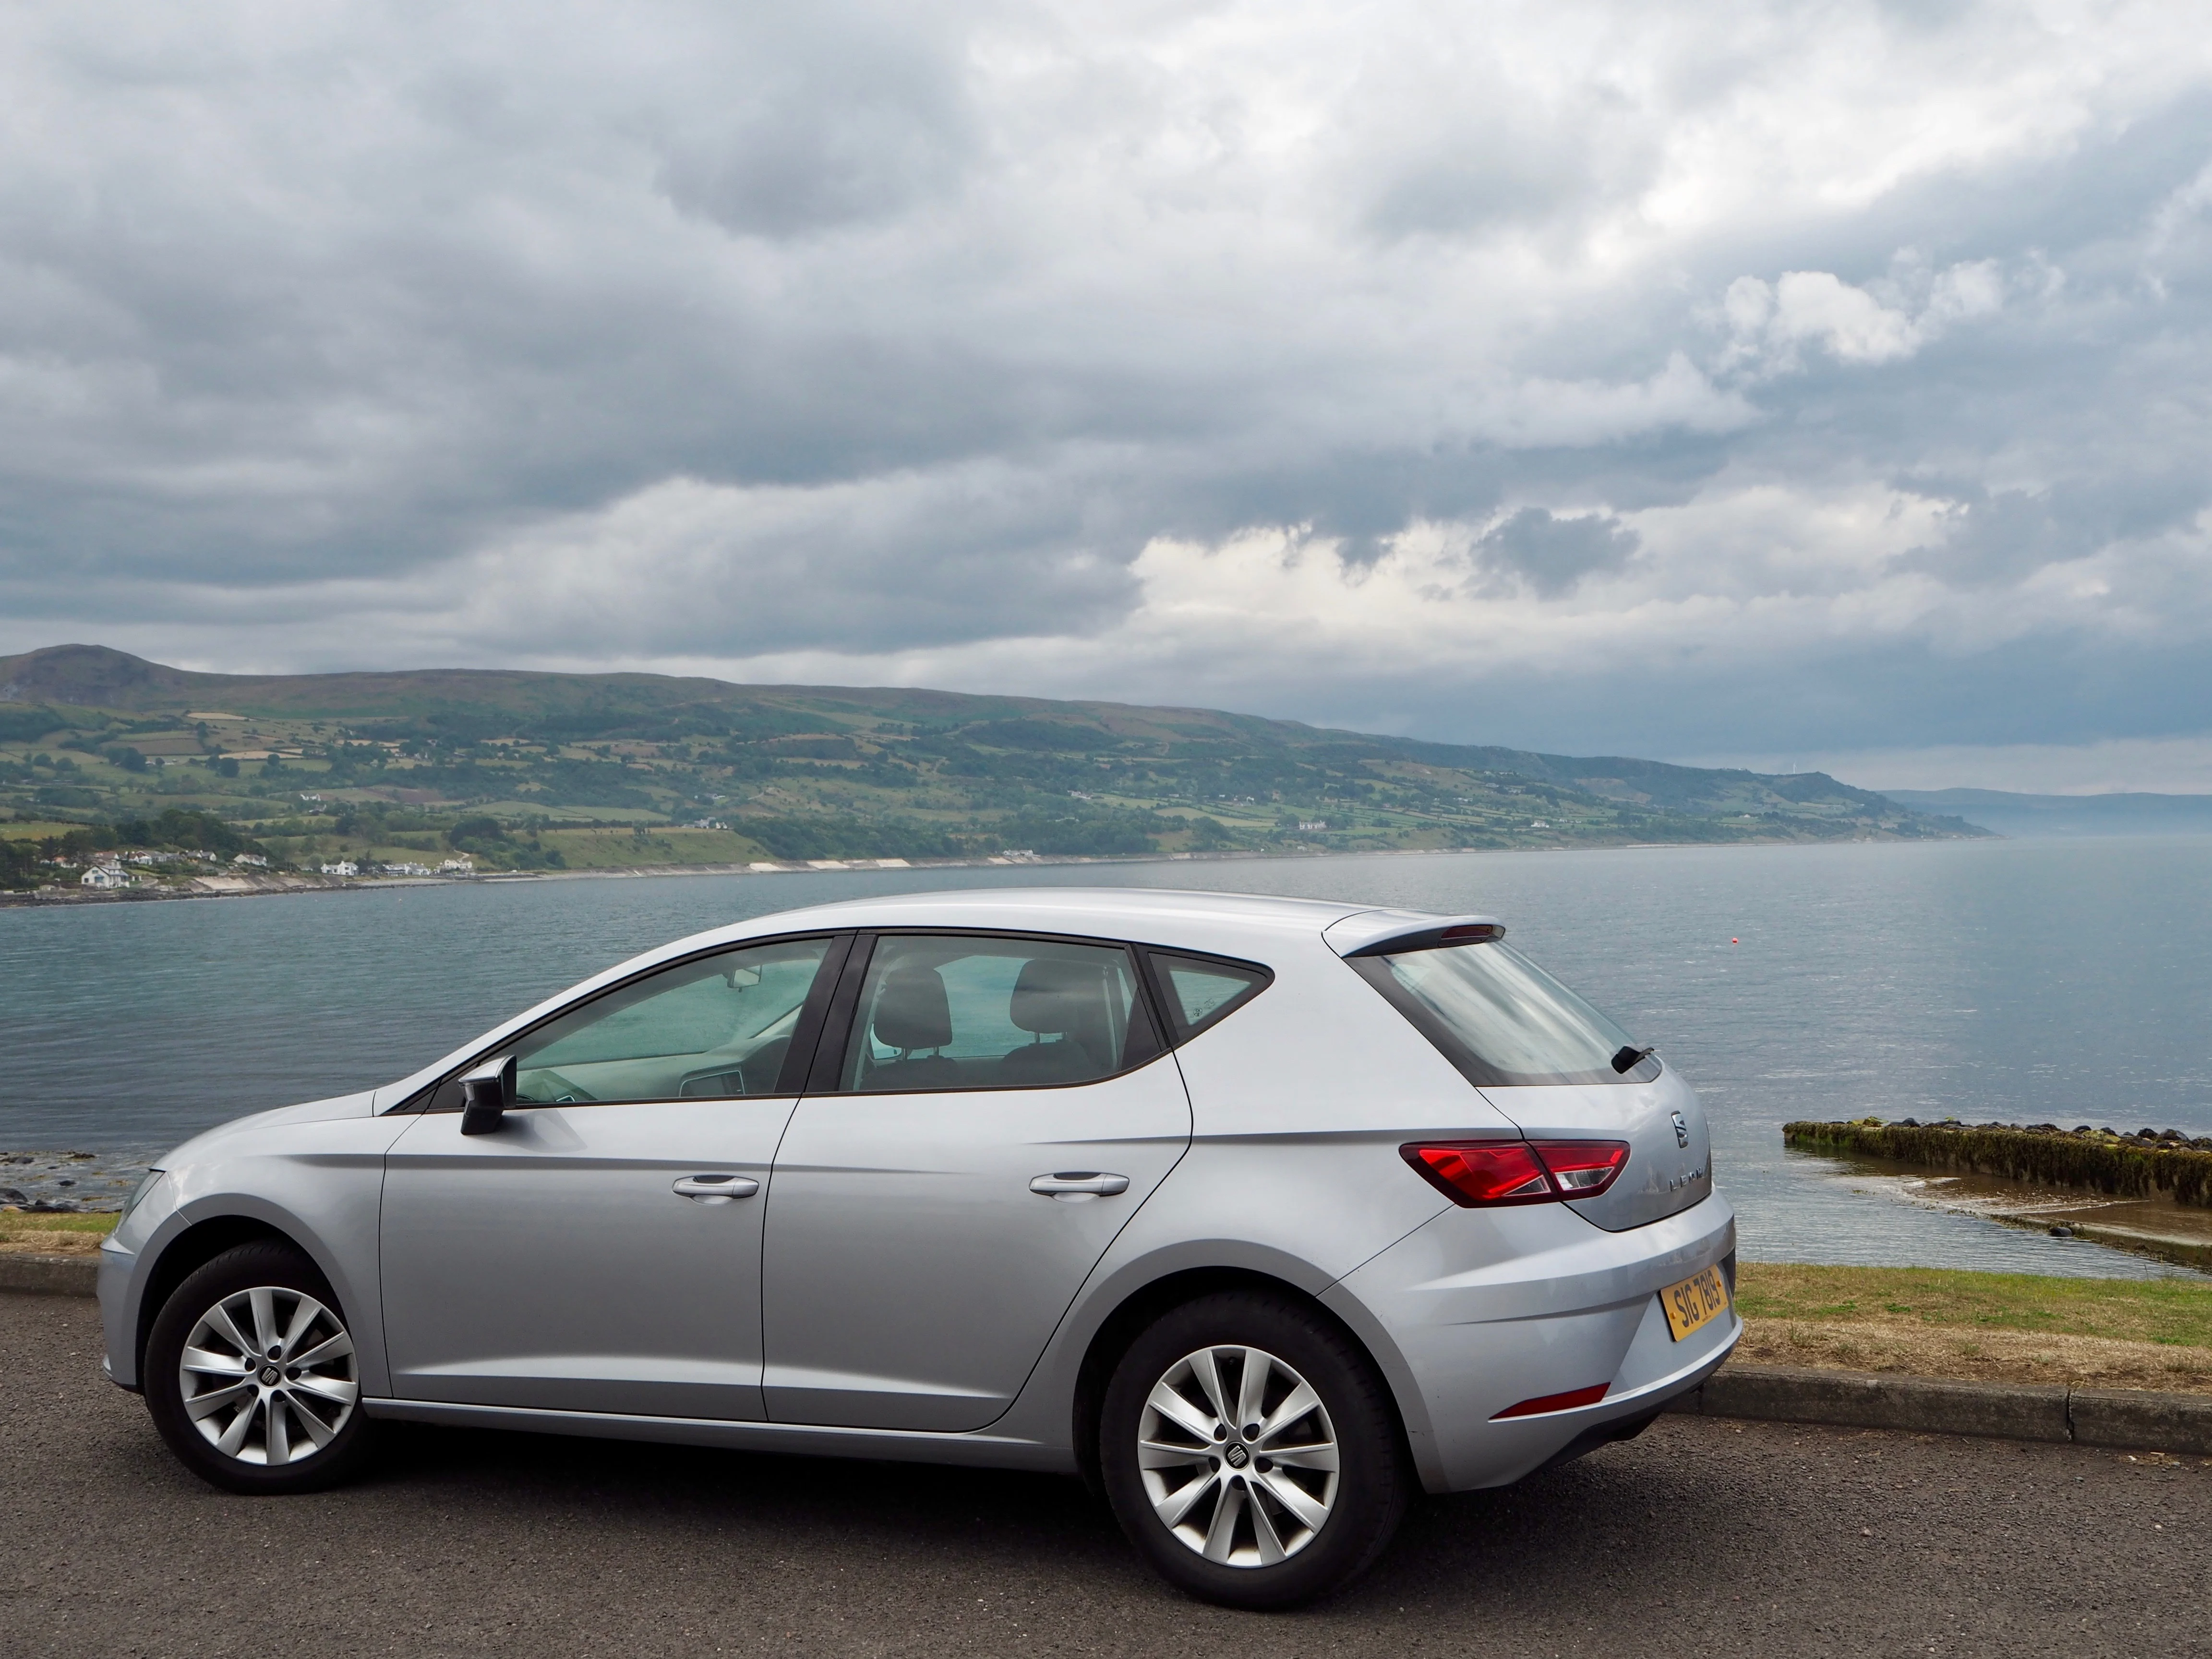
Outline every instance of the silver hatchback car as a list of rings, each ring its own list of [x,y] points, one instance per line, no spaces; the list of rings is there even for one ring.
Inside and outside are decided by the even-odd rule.
[[[143,1395],[167,1444],[208,1480],[246,1493],[325,1486],[359,1466],[380,1419],[1081,1474],[1103,1492],[1135,1546],[1176,1585],[1235,1606],[1286,1607],[1342,1585],[1379,1555],[1412,1494],[1498,1486],[1637,1431],[1717,1367],[1735,1341],[1733,1213],[1714,1185],[1697,1097],[1658,1057],[1505,945],[1497,921],[1231,895],[1049,889],[873,898],[770,916],[688,938],[610,969],[392,1085],[243,1118],[179,1146],[140,1189],[100,1257],[108,1375]]]

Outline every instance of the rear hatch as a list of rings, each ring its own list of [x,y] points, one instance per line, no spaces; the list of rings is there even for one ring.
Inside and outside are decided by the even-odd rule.
[[[1608,1188],[1594,1198],[1568,1200],[1569,1206],[1599,1227],[1616,1232],[1656,1222],[1703,1200],[1713,1190],[1707,1125],[1694,1091],[1669,1068],[1650,1081],[1604,1084],[1483,1087],[1482,1096],[1532,1139],[1591,1139],[1626,1141],[1631,1149],[1626,1164]]]
[[[1443,1054],[1492,1106],[1533,1141],[1601,1141],[1626,1145],[1629,1158],[1610,1185],[1592,1196],[1564,1200],[1595,1225],[1615,1231],[1648,1224],[1686,1209],[1709,1196],[1713,1187],[1707,1127],[1696,1095],[1683,1079],[1583,999],[1504,945],[1503,925],[1487,916],[1444,917],[1372,910],[1341,919],[1323,933],[1333,949]]]

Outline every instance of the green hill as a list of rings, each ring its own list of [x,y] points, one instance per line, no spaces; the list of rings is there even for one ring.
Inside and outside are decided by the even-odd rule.
[[[85,848],[103,836],[158,845],[162,811],[205,814],[244,831],[280,861],[410,860],[463,849],[489,868],[628,866],[816,859],[1138,855],[1192,851],[1348,850],[1943,837],[1984,834],[1958,818],[1932,817],[1818,774],[1774,776],[1616,757],[1583,758],[1367,735],[1211,710],[975,696],[909,689],[738,685],[705,678],[459,670],[265,677],[192,673],[95,646],[61,646],[0,661],[0,835]]]

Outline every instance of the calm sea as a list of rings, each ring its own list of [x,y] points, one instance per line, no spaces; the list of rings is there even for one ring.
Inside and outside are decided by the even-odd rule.
[[[279,898],[0,909],[0,1148],[92,1150],[104,1164],[144,1161],[191,1133],[237,1114],[392,1080],[550,992],[653,944],[730,921],[860,893],[1026,884],[1169,886],[1280,893],[1503,916],[1516,944],[1579,988],[1691,1078],[1709,1106],[1720,1181],[1740,1211],[1744,1252],[1751,1259],[1951,1265],[2070,1273],[2150,1273],[2133,1258],[1898,1200],[1870,1189],[1837,1164],[1783,1151],[1778,1125],[1794,1117],[1866,1115],[2212,1129],[2212,836],[2133,839],[1327,858],[1038,868],[573,880],[337,892]]]

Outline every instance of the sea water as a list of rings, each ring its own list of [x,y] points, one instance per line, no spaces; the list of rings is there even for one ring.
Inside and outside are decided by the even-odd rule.
[[[2212,836],[1372,856],[453,884],[240,899],[0,908],[0,1149],[92,1151],[96,1169],[143,1164],[190,1133],[241,1113],[396,1079],[548,994],[629,955],[681,935],[785,908],[871,893],[1035,884],[1224,889],[1501,916],[1516,945],[1581,989],[1697,1085],[1711,1121],[1718,1181],[1740,1212],[1742,1250],[1749,1259],[1959,1266],[2066,1274],[2164,1272],[2135,1258],[1900,1200],[1834,1161],[1784,1151],[1784,1121],[1869,1115],[2212,1130]]]

